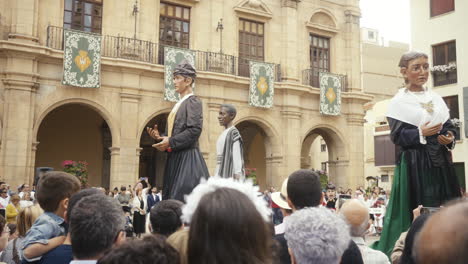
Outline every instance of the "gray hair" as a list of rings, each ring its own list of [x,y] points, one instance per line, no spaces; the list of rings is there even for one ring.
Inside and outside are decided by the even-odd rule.
[[[418,51],[407,51],[409,52],[405,52],[401,57],[398,65],[400,68],[407,67],[410,61],[421,57],[428,58],[428,55],[422,52]]]
[[[234,117],[236,116],[237,112],[236,108],[231,104],[223,104],[222,103],[221,108],[225,108],[227,112],[231,115],[234,115]]]
[[[106,250],[111,248],[120,232],[124,230],[125,221],[125,217],[121,207],[116,200],[102,194],[96,194],[81,198],[74,207],[71,213],[70,220],[70,232],[72,244],[72,254],[78,259],[85,259],[97,256],[101,254]]]
[[[319,264],[338,263],[343,254],[348,247],[351,239],[348,225],[344,220],[328,210],[329,209],[313,207],[299,210],[289,216],[286,222],[285,235],[289,247],[298,263],[314,263]]]

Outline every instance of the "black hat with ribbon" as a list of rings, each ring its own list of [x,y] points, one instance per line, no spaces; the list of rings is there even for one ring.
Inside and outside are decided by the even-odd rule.
[[[185,77],[189,77],[195,80],[196,76],[196,71],[194,67],[186,60],[183,60],[181,63],[176,66],[173,72],[173,76],[180,75]]]

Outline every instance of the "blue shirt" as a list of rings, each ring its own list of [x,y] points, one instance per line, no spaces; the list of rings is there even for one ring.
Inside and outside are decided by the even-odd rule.
[[[36,243],[44,244],[48,244],[48,240],[52,238],[65,235],[67,230],[67,226],[64,219],[51,212],[45,212],[37,218],[30,230],[26,234],[25,238],[22,242],[21,251],[21,255],[22,259],[31,262],[41,259],[41,256],[31,259],[26,259],[23,253],[23,250],[30,245]]]
[[[59,264],[70,263],[73,259],[72,250],[72,246],[70,245],[65,245],[63,244],[43,255],[40,261],[39,260],[39,264]]]

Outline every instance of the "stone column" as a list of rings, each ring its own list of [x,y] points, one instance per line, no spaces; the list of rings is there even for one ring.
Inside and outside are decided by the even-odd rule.
[[[349,114],[347,117],[347,132],[348,138],[353,139],[349,141],[349,164],[347,172],[348,185],[350,188],[354,188],[358,185],[364,185],[364,128],[363,126],[365,121],[364,118],[364,114],[356,114]]]
[[[360,42],[361,44],[360,35],[360,12],[358,6],[354,9],[350,9],[345,11],[345,17],[346,21],[345,26],[345,54],[346,68],[348,87],[348,91],[362,91],[361,82],[361,65]]]
[[[206,161],[210,174],[214,173],[215,168],[216,164],[217,155],[216,150],[216,144],[218,137],[223,130],[219,125],[217,119],[221,103],[214,103],[208,102],[208,119],[203,122],[207,122],[208,126],[206,127],[209,129],[208,134],[209,148],[203,150],[209,152]]]
[[[299,82],[298,58],[297,54],[298,46],[298,39],[297,24],[298,18],[297,14],[297,10],[300,0],[281,0],[281,4],[282,8],[281,12],[282,22],[282,35],[281,39],[283,43],[282,44],[283,53],[282,56],[282,74],[282,79],[287,81]]]
[[[283,157],[284,167],[283,174],[285,178],[290,174],[296,170],[300,169],[301,163],[301,138],[300,131],[302,131],[301,126],[301,120],[302,114],[297,107],[289,107],[281,111],[282,119],[282,139],[282,143],[284,151],[284,159]]]
[[[140,149],[139,146],[140,136],[138,133],[138,120],[140,95],[122,92],[120,95],[121,99],[120,132],[120,142],[118,154],[115,150],[111,152],[112,157],[111,164],[112,173],[111,176],[111,186],[117,186],[123,184],[127,185],[132,183],[132,187],[138,178],[139,168],[139,153]]]
[[[7,53],[7,63],[4,80],[2,79],[5,88],[4,92],[2,146],[0,157],[1,164],[3,167],[3,179],[12,186],[17,186],[22,183],[29,182],[32,177],[31,164],[34,164],[31,153],[33,148],[32,135],[34,119],[34,112],[36,92],[39,86],[37,82],[37,62],[35,57],[19,53],[11,52]]]
[[[12,18],[10,32],[8,36],[9,39],[20,42],[38,42],[38,35],[37,31],[38,19],[38,13],[39,7],[38,0],[16,0],[12,2]]]

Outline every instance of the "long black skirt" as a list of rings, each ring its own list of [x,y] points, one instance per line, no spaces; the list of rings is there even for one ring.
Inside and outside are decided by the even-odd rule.
[[[163,189],[163,200],[168,199],[175,199],[184,202],[184,196],[190,194],[195,187],[200,183],[201,178],[208,178],[209,173],[204,159],[198,148],[187,149],[179,151],[175,151],[168,154],[164,176]]]
[[[134,212],[133,219],[133,223],[134,231],[136,234],[140,234],[145,233],[145,227],[146,219],[145,215],[142,215],[138,212]]]

